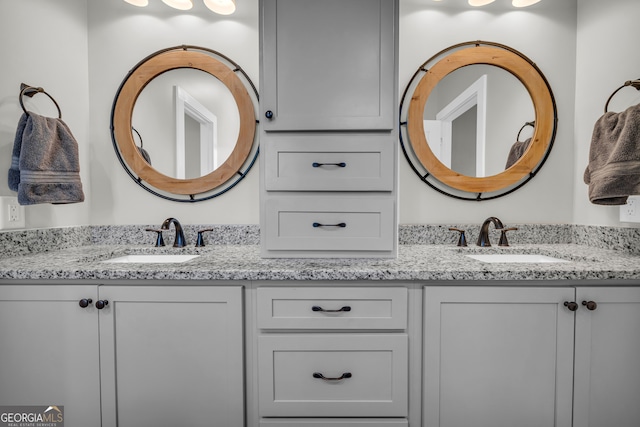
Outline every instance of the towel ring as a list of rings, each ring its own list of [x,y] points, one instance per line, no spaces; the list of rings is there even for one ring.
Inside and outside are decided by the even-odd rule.
[[[618,91],[627,86],[631,86],[640,91],[640,79],[636,79],[638,80],[631,80],[627,81],[621,86],[612,93],[606,102],[604,110],[605,113],[609,112],[608,111],[608,106],[611,100]]]
[[[20,104],[23,110],[27,114],[29,114],[24,105],[22,98],[25,95],[31,97],[38,93],[42,93],[48,96],[55,105],[58,111],[58,118],[61,119],[62,117],[61,110],[58,104],[53,97],[46,92],[42,87],[35,87],[27,85],[22,82],[21,89],[19,99]]]
[[[516,141],[520,141],[520,137],[521,133],[525,128],[525,127],[530,126],[534,128],[535,128],[535,121],[530,121],[532,122],[524,122],[526,123],[522,126],[517,135]]]

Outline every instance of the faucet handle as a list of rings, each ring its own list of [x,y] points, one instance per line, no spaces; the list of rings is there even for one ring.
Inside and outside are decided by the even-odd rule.
[[[454,227],[450,227],[449,230],[451,231],[455,231],[460,233],[459,238],[457,245],[457,246],[461,247],[465,247],[467,246],[467,242],[466,238],[465,231]]]
[[[514,231],[519,229],[516,227],[512,227],[510,228],[505,228],[497,229],[502,232],[501,233],[501,234],[498,246],[508,247],[509,245],[506,234],[509,231]]]
[[[204,232],[208,232],[213,231],[213,228],[209,228],[207,229],[199,230],[197,233],[197,240],[195,246],[198,247],[204,247],[205,245],[203,235]]]
[[[155,247],[161,247],[165,246],[162,233],[163,231],[162,229],[158,229],[148,228],[144,230],[146,231],[155,232],[157,233],[157,237]]]

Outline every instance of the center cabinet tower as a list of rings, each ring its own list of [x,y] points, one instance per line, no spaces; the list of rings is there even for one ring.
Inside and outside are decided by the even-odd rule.
[[[398,132],[398,0],[260,0],[260,147],[261,249],[263,257],[393,257],[397,256]]]

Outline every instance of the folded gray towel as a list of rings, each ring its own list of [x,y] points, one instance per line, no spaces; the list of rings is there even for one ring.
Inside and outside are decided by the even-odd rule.
[[[43,203],[61,204],[81,202],[85,200],[79,173],[79,164],[78,145],[67,125],[61,119],[46,117],[30,112],[22,136],[19,160],[20,179],[18,187],[18,202],[22,205],[29,205]]]
[[[531,142],[531,138],[529,138],[524,141],[516,141],[512,146],[508,155],[507,161],[505,167],[506,170],[513,165],[524,153],[528,148]]]
[[[589,163],[584,174],[584,182],[589,185],[589,198],[592,203],[603,205],[624,205],[629,195],[640,195],[640,104],[619,113],[608,112],[598,119],[594,127],[589,156]]]
[[[14,141],[11,165],[8,174],[8,183],[10,191],[18,191],[18,185],[20,180],[19,159],[21,150],[23,133],[27,123],[28,115],[24,112],[19,120]]]

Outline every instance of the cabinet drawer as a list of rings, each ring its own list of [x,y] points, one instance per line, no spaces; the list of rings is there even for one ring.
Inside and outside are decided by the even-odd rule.
[[[297,426],[312,427],[399,427],[407,427],[409,422],[405,419],[373,419],[369,418],[341,419],[314,419],[292,418],[286,419],[260,419],[260,427],[293,427]]]
[[[257,289],[257,317],[258,327],[262,329],[356,329],[405,330],[407,325],[407,288],[303,288],[269,287]]]
[[[326,196],[302,197],[276,197],[268,199],[265,204],[266,222],[266,250],[330,250],[353,251],[391,251],[394,247],[394,227],[395,205],[393,198]]]
[[[280,134],[269,136],[263,143],[265,158],[265,187],[267,191],[391,191],[394,187],[395,156],[393,147],[395,142],[393,135],[317,135]]]
[[[262,417],[406,417],[408,412],[408,337],[404,334],[324,334],[304,335],[267,335],[259,337],[259,412]]]

